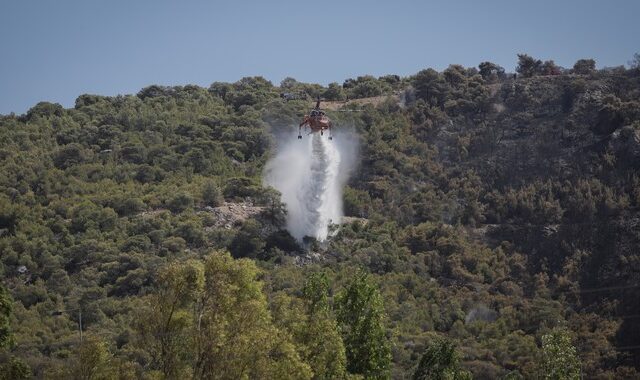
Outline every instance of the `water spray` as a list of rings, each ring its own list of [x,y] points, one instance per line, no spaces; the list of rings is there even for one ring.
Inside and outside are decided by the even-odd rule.
[[[306,236],[312,237],[320,241],[326,240],[329,235],[330,224],[340,224],[343,214],[343,204],[342,200],[343,188],[354,165],[357,149],[357,139],[348,134],[341,134],[339,139],[329,140],[316,132],[303,140],[281,139],[275,156],[267,163],[264,182],[280,191],[287,210],[287,228],[292,235],[300,241]]]

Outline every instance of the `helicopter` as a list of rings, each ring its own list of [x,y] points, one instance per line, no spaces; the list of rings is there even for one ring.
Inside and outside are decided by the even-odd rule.
[[[303,120],[299,126],[299,130],[298,139],[302,139],[302,127],[310,128],[309,134],[319,132],[322,136],[327,129],[329,133],[329,140],[332,140],[332,133],[331,133],[333,125],[331,119],[326,115],[325,111],[320,108],[320,100],[318,97],[315,108],[310,111],[308,115],[305,115]]]

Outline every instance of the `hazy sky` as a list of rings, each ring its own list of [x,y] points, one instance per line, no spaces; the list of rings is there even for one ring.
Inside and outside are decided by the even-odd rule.
[[[486,59],[513,71],[517,53],[525,52],[541,59],[553,59],[562,66],[571,67],[578,58],[595,58],[599,67],[626,64],[640,48],[640,1],[543,0],[511,1],[271,1],[55,0],[0,0],[0,113],[22,113],[39,101],[45,100],[71,107],[78,95],[85,93],[109,95],[136,93],[140,88],[153,84],[174,85],[195,84],[206,86],[215,81],[235,81],[244,76],[261,75],[277,84],[288,75],[304,82],[327,83],[366,74],[378,76],[388,74],[409,75],[429,66],[440,70],[452,63],[475,66]]]

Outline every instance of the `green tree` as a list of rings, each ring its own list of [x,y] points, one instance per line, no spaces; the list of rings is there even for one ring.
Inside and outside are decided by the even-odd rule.
[[[261,235],[261,228],[260,223],[253,219],[249,219],[244,224],[231,243],[229,249],[233,256],[237,258],[257,258],[262,254],[266,244]]]
[[[7,232],[13,234],[15,231],[18,219],[19,212],[17,206],[15,205],[8,199],[4,197],[0,197],[0,232],[4,233]]]
[[[389,377],[389,373],[391,358],[389,342],[385,334],[383,302],[379,292],[364,272],[359,272],[343,291],[339,293],[336,300],[337,314],[337,319],[340,326],[347,355],[347,368],[350,373],[363,375],[366,379],[384,379]]]
[[[76,380],[85,380],[112,379],[115,377],[111,365],[112,357],[105,343],[100,339],[92,337],[88,337],[81,343],[70,360],[70,366],[67,367],[69,371],[69,378]]]
[[[50,117],[57,116],[59,117],[63,115],[65,111],[61,105],[57,103],[39,102],[35,106],[28,110],[26,115],[28,120],[31,120],[37,117]]]
[[[595,60],[591,59],[578,59],[580,60],[576,61],[573,67],[573,73],[581,75],[586,75],[595,72],[595,68],[596,64]]]
[[[543,63],[540,69],[542,75],[557,75],[561,74],[561,70],[563,70],[558,66],[557,66],[553,60],[548,60]]]
[[[12,310],[12,300],[6,289],[0,283],[0,380],[16,380],[27,379],[31,377],[30,368],[22,361],[7,352],[7,349],[11,346],[13,342],[10,325]]]
[[[530,56],[526,54],[518,54],[518,64],[515,71],[524,77],[532,77],[538,75],[542,73],[543,62]]]
[[[295,88],[295,87],[299,85],[299,82],[294,78],[290,77],[286,77],[281,81],[280,86],[282,89],[291,90]]]
[[[443,106],[448,94],[447,84],[441,75],[436,71],[430,68],[429,69],[423,70],[417,73],[412,82],[414,88],[415,88],[417,97],[424,100],[431,106]]]
[[[172,211],[176,213],[181,213],[189,208],[193,207],[194,201],[191,195],[185,192],[181,192],[172,197],[167,203],[168,208]]]
[[[251,260],[235,260],[227,253],[218,252],[209,256],[204,263],[206,281],[202,296],[195,304],[194,310],[195,324],[193,351],[193,371],[195,379],[286,378],[306,379],[311,377],[311,369],[301,361],[288,335],[273,325],[261,283],[255,280],[259,272]]]
[[[233,84],[233,90],[226,93],[224,97],[225,102],[232,104],[237,109],[244,105],[255,106],[265,101],[271,97],[277,96],[277,93],[271,82],[259,76],[254,77],[245,77]]]
[[[287,212],[285,204],[281,201],[281,193],[273,188],[269,187],[270,188],[265,189],[261,197],[261,203],[265,205],[264,212],[263,210],[262,215],[268,219],[273,225],[279,227],[283,227],[286,222],[286,214]]]
[[[575,346],[573,346],[571,337],[568,330],[561,328],[555,328],[549,333],[542,336],[542,361],[540,371],[542,378],[552,380],[569,380],[580,379],[580,361]]]
[[[166,378],[175,378],[184,377],[187,371],[187,356],[189,351],[190,337],[189,330],[193,321],[192,314],[187,311],[190,306],[199,296],[204,287],[204,268],[201,262],[193,260],[182,263],[170,263],[158,273],[158,291],[147,299],[145,306],[141,310],[138,328],[141,335],[141,344],[153,356],[153,367],[159,369]]]
[[[31,371],[29,367],[21,360],[13,356],[9,356],[0,354],[0,380],[25,380],[31,378]]]
[[[504,77],[505,71],[502,67],[496,64],[491,62],[486,61],[481,63],[478,65],[480,75],[486,80],[493,80]]]
[[[332,101],[344,100],[345,96],[344,90],[340,84],[334,82],[329,84],[327,89],[323,92],[322,96],[327,100]]]
[[[77,345],[71,354],[65,361],[61,362],[55,363],[46,370],[44,378],[48,380],[114,380],[118,377],[116,364],[104,341],[94,336],[86,336],[84,340]]]
[[[152,369],[159,370],[165,378],[226,379],[257,378],[261,379],[282,378],[306,379],[311,377],[312,371],[300,358],[289,334],[273,325],[261,284],[256,279],[259,271],[251,260],[234,260],[227,252],[214,252],[204,262],[194,261],[170,264],[159,272],[159,291],[148,298],[147,305],[141,310],[142,320],[140,324],[141,344],[151,352],[154,358]]]
[[[65,169],[71,167],[71,166],[80,164],[86,161],[87,155],[81,144],[74,143],[72,144],[66,145],[61,148],[54,154],[53,161],[55,166],[61,169]]]
[[[10,296],[2,284],[0,284],[0,348],[8,348],[11,343],[10,320],[11,315],[12,311],[12,301]]]
[[[632,60],[628,62],[629,67],[632,69],[640,69],[640,53],[635,53]]]
[[[413,380],[462,380],[471,379],[471,373],[460,368],[460,359],[453,343],[442,339],[438,339],[430,344],[422,356],[418,365],[413,375]]]
[[[208,180],[203,184],[202,191],[202,198],[204,202],[207,206],[216,207],[221,205],[224,201],[221,190],[214,181]]]
[[[311,274],[305,283],[303,290],[303,298],[305,299],[307,306],[307,313],[311,315],[321,313],[325,313],[329,311],[329,283],[327,275],[321,272]]]
[[[351,98],[364,98],[378,96],[382,94],[385,90],[380,83],[374,79],[372,80],[362,81],[352,88],[349,92]]]
[[[303,296],[305,303],[307,320],[298,333],[299,341],[304,347],[303,359],[312,367],[315,379],[335,379],[344,378],[346,374],[346,355],[344,345],[339,333],[337,323],[331,312],[329,304],[329,282],[325,273],[314,273],[307,280],[303,289]]]

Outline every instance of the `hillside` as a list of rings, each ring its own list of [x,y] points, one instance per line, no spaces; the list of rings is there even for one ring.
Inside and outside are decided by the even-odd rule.
[[[521,56],[517,77],[486,61],[476,69],[452,65],[441,73],[429,68],[407,78],[365,76],[324,87],[287,78],[278,87],[258,76],[231,83],[214,82],[211,86],[144,87],[138,94],[113,97],[81,94],[72,108],[40,102],[23,115],[0,115],[0,271],[5,292],[0,292],[0,371],[5,378],[275,378],[408,378],[428,365],[434,347],[450,347],[451,371],[478,379],[535,378],[549,371],[551,338],[587,378],[637,378],[640,367],[640,175],[640,70],[619,68],[599,70],[581,59],[571,71],[533,64]],[[282,138],[296,139],[298,123],[318,95],[326,99],[328,111],[355,109],[359,112],[332,112],[338,140],[341,130],[354,130],[360,139],[359,163],[344,192],[345,222],[327,242],[297,241],[285,230],[286,210],[278,192],[262,185],[263,169]],[[287,101],[281,93],[303,94]]]

